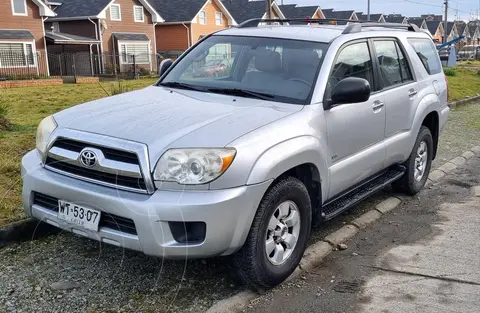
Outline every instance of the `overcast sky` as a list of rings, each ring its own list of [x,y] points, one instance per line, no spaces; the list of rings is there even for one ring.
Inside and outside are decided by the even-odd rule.
[[[371,13],[399,13],[408,16],[417,16],[421,14],[443,14],[442,8],[444,0],[371,0]],[[332,8],[339,10],[353,9],[357,11],[367,12],[367,0],[284,0],[284,4],[290,4],[295,3],[299,5],[318,5],[323,8]],[[478,14],[480,5],[479,0],[450,0],[449,20],[455,18],[456,14],[457,6],[459,19],[469,19],[471,12]],[[283,0],[277,0],[278,4]]]

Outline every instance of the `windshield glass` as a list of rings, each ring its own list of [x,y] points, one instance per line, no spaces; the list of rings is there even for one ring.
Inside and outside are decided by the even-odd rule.
[[[176,65],[160,83],[160,85],[171,87],[226,94],[299,104],[307,104],[311,98],[320,66],[326,51],[327,44],[323,43],[273,38],[247,37],[214,35],[206,39],[180,60]]]

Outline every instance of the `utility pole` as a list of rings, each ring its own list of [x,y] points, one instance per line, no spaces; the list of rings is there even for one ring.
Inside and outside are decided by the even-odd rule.
[[[367,16],[367,21],[370,21],[370,12],[371,2],[370,0],[366,0],[368,1]]]
[[[448,32],[447,34],[448,26],[448,0],[445,0],[444,5],[445,3],[445,7],[444,24],[444,39],[443,43],[446,43],[448,39]]]

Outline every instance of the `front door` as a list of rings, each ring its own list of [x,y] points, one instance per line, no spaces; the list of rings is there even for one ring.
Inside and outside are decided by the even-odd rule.
[[[356,41],[343,47],[338,54],[332,71],[330,75],[326,93],[328,99],[331,89],[341,80],[347,77],[357,77],[367,79],[372,89],[372,95],[368,101],[361,103],[344,104],[331,108],[325,112],[325,116],[327,127],[327,141],[331,159],[329,199],[330,199],[365,180],[384,169],[385,152],[384,137],[386,116],[384,106],[384,99],[382,94],[377,92],[376,82],[374,78],[372,55],[367,41]]]

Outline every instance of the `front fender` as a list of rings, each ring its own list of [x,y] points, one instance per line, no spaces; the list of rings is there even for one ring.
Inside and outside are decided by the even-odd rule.
[[[322,185],[327,186],[329,185],[328,167],[327,158],[325,153],[326,149],[319,140],[311,136],[301,136],[284,141],[266,150],[256,161],[249,175],[247,185],[260,183],[268,180],[275,179],[287,171],[297,166],[308,163],[315,165],[319,172]],[[322,188],[322,199],[325,199],[328,188]]]

